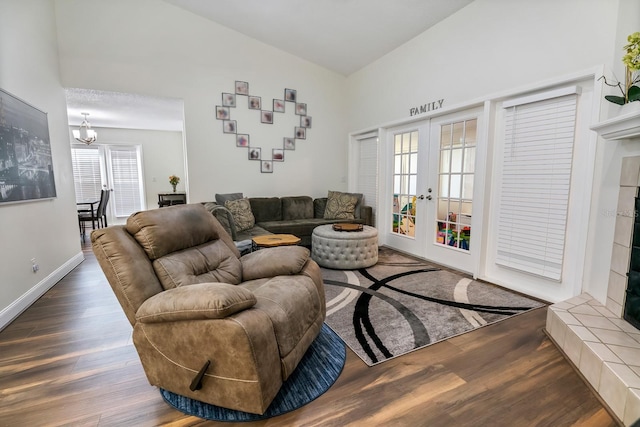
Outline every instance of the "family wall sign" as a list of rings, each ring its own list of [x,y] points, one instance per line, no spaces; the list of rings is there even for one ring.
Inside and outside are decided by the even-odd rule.
[[[440,99],[438,100],[429,102],[419,106],[411,107],[409,111],[410,111],[410,116],[418,115],[419,114],[423,114],[432,111],[437,110],[443,107],[444,99]]]

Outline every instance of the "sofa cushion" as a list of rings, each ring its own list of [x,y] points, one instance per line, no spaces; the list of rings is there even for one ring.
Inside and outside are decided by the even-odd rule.
[[[281,197],[282,215],[282,220],[287,220],[314,218],[313,203],[313,199],[308,196],[297,196],[293,197]]]
[[[215,198],[216,202],[217,203],[222,206],[225,206],[226,201],[236,200],[244,198],[243,193],[225,193],[223,194],[215,194]]]
[[[327,203],[324,215],[324,219],[355,219],[355,208],[358,201],[358,197],[352,194],[333,191],[329,191]]]
[[[225,207],[231,211],[236,229],[237,233],[252,228],[255,224],[255,220],[248,198],[241,198],[243,199],[231,200],[225,201]]]
[[[331,224],[338,222],[362,222],[358,219],[335,219],[312,218],[308,219],[262,222],[257,225],[268,231],[275,234],[292,234],[303,239],[301,244],[305,244],[304,237],[311,236],[314,228],[320,225]]]
[[[218,282],[236,285],[242,281],[242,267],[240,261],[226,244],[221,239],[166,255],[153,261],[153,267],[160,282],[165,290],[198,283]]]
[[[264,198],[250,198],[249,200],[256,223],[267,221],[277,221],[282,220],[282,210],[280,197],[266,197]]]

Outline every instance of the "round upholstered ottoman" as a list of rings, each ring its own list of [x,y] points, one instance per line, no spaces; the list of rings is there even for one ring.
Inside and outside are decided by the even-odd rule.
[[[312,258],[321,266],[334,269],[354,269],[372,266],[377,263],[378,257],[378,232],[374,227],[364,226],[362,231],[335,231],[332,225],[323,225],[315,228],[312,234]]]

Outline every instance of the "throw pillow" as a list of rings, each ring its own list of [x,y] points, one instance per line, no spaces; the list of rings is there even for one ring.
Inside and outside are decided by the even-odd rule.
[[[355,219],[355,208],[358,201],[357,196],[347,193],[332,191],[328,191],[328,198],[324,214],[324,219]]]
[[[252,212],[250,203],[247,197],[241,199],[225,201],[225,207],[231,211],[236,229],[238,232],[247,230],[251,228],[255,225],[255,218]]]

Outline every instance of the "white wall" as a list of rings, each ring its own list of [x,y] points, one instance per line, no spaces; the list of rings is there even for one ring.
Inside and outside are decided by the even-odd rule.
[[[55,0],[62,80],[65,86],[173,97],[184,99],[188,187],[191,202],[213,200],[215,193],[240,191],[250,196],[303,195],[322,196],[332,189],[346,189],[346,78],[159,0]],[[285,88],[297,89],[299,102],[306,103],[314,124],[306,140],[297,142],[296,150],[286,153],[285,162],[275,164],[274,173],[261,174],[258,162],[248,161],[247,150],[236,147],[232,136],[223,134],[221,121],[215,119],[215,106],[221,104],[221,92],[233,92],[235,80],[248,81],[251,95],[261,96],[264,107],[271,108],[273,98],[283,98]],[[245,97],[237,97],[242,108],[232,109],[232,118],[238,119],[238,130],[251,134],[252,143],[262,148],[263,157],[271,157],[271,149],[281,147],[283,137],[293,135],[293,125],[300,122],[289,103],[287,117],[277,116],[274,125],[261,124],[256,110],[247,111]],[[91,31],[80,24],[87,16],[91,17]],[[281,21],[273,25],[286,25],[286,17]]]
[[[610,141],[600,140],[597,147],[593,192],[589,228],[584,289],[604,304],[606,300],[606,294],[611,262],[611,251],[615,226],[622,158],[640,155],[640,146],[639,139],[628,141]],[[624,67],[621,60],[623,53],[622,47],[627,43],[627,36],[636,31],[640,31],[640,2],[633,0],[621,0],[618,12],[618,25],[615,41],[612,48],[613,58],[610,67],[615,75],[623,79]],[[600,118],[605,119],[619,113],[620,107],[605,101],[603,113]],[[606,93],[621,95],[616,90],[608,89]]]
[[[512,2],[497,0],[476,0],[457,13],[377,61],[348,77],[350,131],[364,131],[410,119],[409,109],[444,98],[444,107],[453,108],[476,100],[495,99],[509,93],[518,94],[520,90],[532,90],[541,85],[605,65],[615,70],[614,63],[619,61],[620,38],[618,20],[623,16],[637,24],[640,14],[630,15],[632,1],[588,0],[551,0]],[[550,301],[557,301],[570,297],[585,286],[581,280],[589,278],[589,274],[573,270],[561,284],[507,272],[492,265],[481,269],[489,274],[486,279]],[[587,245],[586,268],[591,268],[589,261],[610,259],[610,254],[592,241],[587,244],[582,234],[582,249],[567,245],[580,256]],[[580,200],[572,200],[576,213],[588,211],[590,191],[581,189],[571,195],[580,194]],[[575,260],[576,253],[570,254],[570,266],[583,265],[584,261]],[[605,150],[597,161],[606,163],[611,154]],[[591,150],[588,140],[582,139],[580,150]],[[588,168],[593,165],[576,164],[577,169]],[[584,219],[582,233],[590,233]],[[603,190],[604,199],[611,198],[607,190]],[[580,157],[589,158],[589,154],[582,151]],[[596,202],[595,207],[601,209],[603,202]],[[485,229],[490,220],[485,214]],[[490,206],[490,200],[483,201],[486,207]],[[486,178],[491,183],[491,170]],[[489,140],[490,148],[495,141]],[[607,167],[601,164],[600,171]],[[485,193],[485,199],[492,195]]]
[[[1,0],[0,5],[0,87],[43,111],[47,112],[57,195],[56,199],[6,205],[0,205],[0,329],[4,326],[65,274],[82,260],[75,202],[68,133],[65,95],[59,80],[56,38],[53,4],[48,0]],[[34,274],[31,268],[31,258],[35,258],[41,269]]]
[[[349,131],[355,131],[409,117],[409,108],[444,98],[444,106],[451,106],[485,96],[612,62],[618,2],[614,0],[546,0],[526,1],[477,0],[389,54],[348,77],[350,108]]]
[[[172,188],[168,181],[169,175],[175,175],[181,178],[176,191],[185,191],[185,177],[183,143],[182,132],[109,128],[99,128],[93,127],[99,135],[98,144],[140,145],[142,150],[143,178],[145,190],[146,209],[158,208],[158,193],[172,192]],[[117,222],[124,223],[124,219]]]

